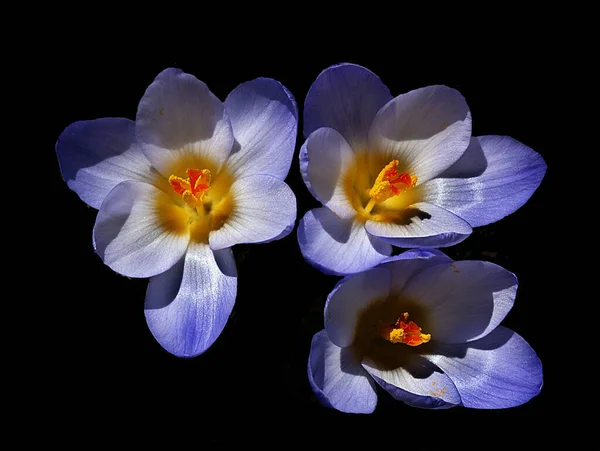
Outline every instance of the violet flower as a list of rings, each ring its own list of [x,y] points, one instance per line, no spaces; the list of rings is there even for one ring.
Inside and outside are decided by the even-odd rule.
[[[539,185],[545,173],[546,164],[539,154],[523,144],[507,136],[471,137],[471,115],[465,99],[457,90],[444,86],[429,86],[392,98],[388,89],[377,76],[365,68],[352,64],[340,64],[324,70],[312,85],[305,100],[304,115],[304,135],[307,139],[300,150],[300,170],[307,187],[324,206],[308,211],[300,221],[297,235],[301,251],[307,261],[325,273],[339,275],[355,273],[373,267],[391,255],[393,246],[404,248],[425,248],[450,246],[467,238],[474,228],[494,222],[515,211],[527,201]]]
[[[261,78],[241,84],[222,102],[198,79],[177,69],[169,68],[160,73],[146,91],[138,106],[136,122],[119,117],[76,122],[68,126],[57,140],[56,149],[62,174],[69,187],[88,205],[99,210],[93,232],[94,248],[105,264],[122,275],[138,278],[150,278],[144,306],[147,323],[156,340],[170,353],[183,357],[197,356],[210,347],[222,331],[233,308],[237,290],[237,274],[231,247],[239,243],[259,243],[281,238],[291,232],[296,216],[296,197],[285,183],[294,150],[297,128],[297,108],[292,95],[276,80]]]
[[[414,407],[438,409],[459,406],[483,409],[496,409],[517,406],[526,402],[539,393],[542,385],[542,365],[535,352],[522,337],[500,324],[513,305],[517,288],[517,277],[496,264],[482,261],[453,261],[437,249],[407,251],[370,270],[343,278],[328,296],[324,312],[325,328],[313,336],[308,365],[308,374],[311,387],[323,405],[345,412],[372,413],[377,405],[377,384],[396,399]]]

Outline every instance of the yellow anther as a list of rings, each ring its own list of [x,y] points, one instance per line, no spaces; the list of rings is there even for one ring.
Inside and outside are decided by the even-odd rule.
[[[379,335],[386,340],[392,343],[402,343],[411,346],[417,346],[429,342],[431,338],[431,334],[425,334],[421,333],[421,329],[417,324],[412,321],[406,322],[409,314],[405,312],[392,324],[381,324],[379,328]]]
[[[201,205],[205,194],[210,188],[211,172],[207,169],[200,170],[194,169],[187,169],[188,178],[186,179],[172,175],[169,178],[169,182],[175,192],[181,196],[188,206],[195,208]]]
[[[394,160],[387,164],[378,175],[372,188],[370,189],[369,194],[374,203],[380,203],[391,197],[399,194],[403,191],[416,185],[417,180],[417,176],[410,176],[407,172],[400,173],[397,168],[399,163],[398,160]]]

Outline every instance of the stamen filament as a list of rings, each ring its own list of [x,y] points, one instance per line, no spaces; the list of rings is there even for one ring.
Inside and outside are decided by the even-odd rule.
[[[367,204],[364,209],[366,213],[370,213],[375,205],[376,205],[376,202],[374,198],[371,198]]]

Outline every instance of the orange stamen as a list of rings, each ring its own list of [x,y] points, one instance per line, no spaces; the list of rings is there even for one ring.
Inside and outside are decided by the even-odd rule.
[[[383,338],[393,343],[402,343],[411,346],[417,346],[429,342],[431,338],[431,334],[425,334],[421,333],[421,329],[415,322],[411,321],[407,322],[408,314],[406,311],[392,324],[381,325],[379,329],[379,335]]]
[[[172,175],[172,176],[169,177],[169,182],[173,188],[176,193],[182,195],[186,190],[190,190],[190,185],[188,181],[178,177]]]
[[[205,193],[209,190],[211,175],[208,169],[199,170],[197,169],[187,169],[188,178],[186,179],[172,175],[169,178],[169,184],[173,187],[174,191],[182,197],[186,204],[193,208],[195,208],[202,204]]]
[[[373,186],[369,192],[369,195],[376,204],[384,201],[393,196],[397,195],[406,190],[415,186],[417,180],[417,176],[412,176],[406,172],[400,173],[397,168],[399,163],[398,160],[393,160],[387,165],[382,170],[377,177]]]

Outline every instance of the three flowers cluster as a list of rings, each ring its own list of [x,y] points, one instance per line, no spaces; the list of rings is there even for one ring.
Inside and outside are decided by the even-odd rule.
[[[459,91],[443,86],[430,86],[393,97],[379,78],[365,67],[344,63],[325,69],[311,86],[304,104],[304,137],[299,156],[302,179],[322,207],[307,211],[296,228],[299,247],[306,261],[327,274],[343,276],[326,300],[323,330],[313,336],[308,363],[308,376],[312,389],[323,404],[345,412],[370,413],[376,408],[378,385],[395,398],[415,407],[444,408],[460,405],[477,408],[502,408],[523,404],[541,391],[543,367],[533,349],[516,333],[500,325],[514,302],[518,283],[515,275],[495,264],[482,261],[454,261],[435,248],[453,245],[467,238],[474,227],[490,224],[515,211],[529,199],[544,177],[546,166],[540,155],[517,140],[503,136],[472,137],[470,111]],[[206,351],[222,332],[234,305],[237,288],[236,267],[231,249],[235,244],[265,242],[282,238],[293,230],[296,218],[295,194],[285,183],[295,148],[299,112],[292,94],[275,79],[261,78],[238,85],[222,103],[202,81],[177,69],[166,69],[158,75],[139,102],[136,119],[106,118],[72,123],[60,136],[55,146],[62,175],[70,188],[88,205],[99,210],[93,230],[93,247],[108,267],[125,276],[149,279],[144,308],[148,327],[162,347],[178,357],[194,357]],[[392,256],[393,246],[410,250]]]

